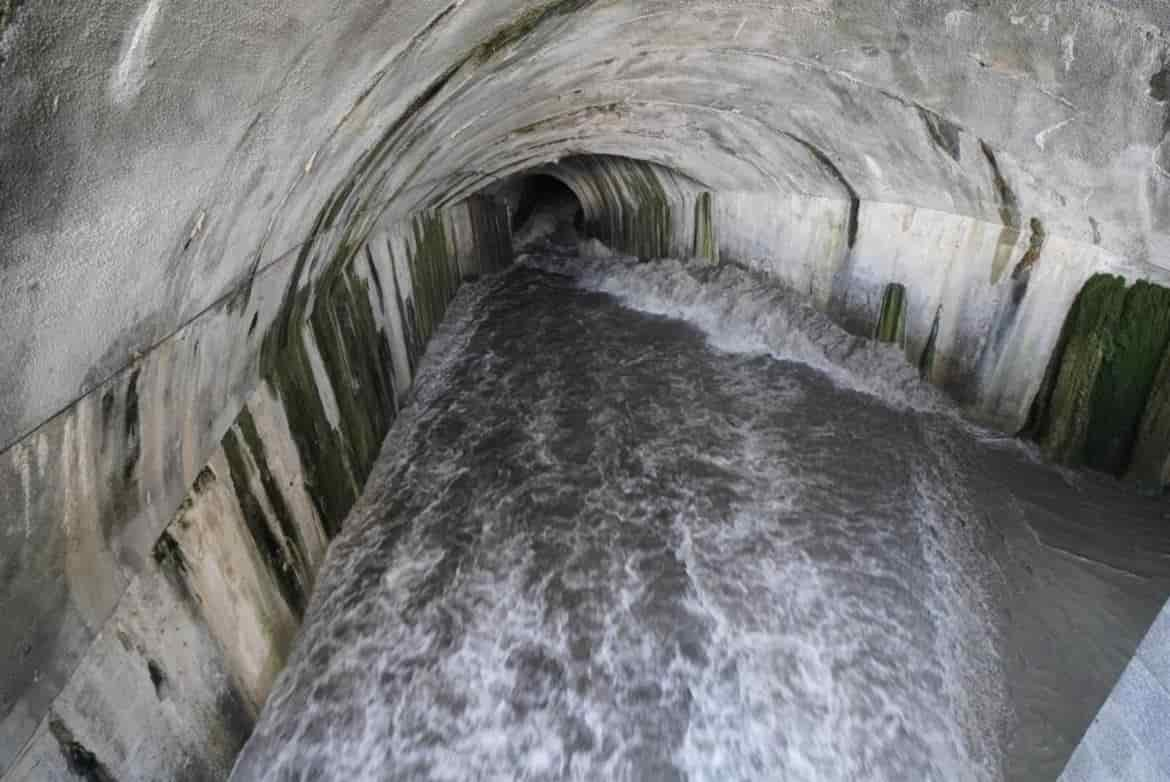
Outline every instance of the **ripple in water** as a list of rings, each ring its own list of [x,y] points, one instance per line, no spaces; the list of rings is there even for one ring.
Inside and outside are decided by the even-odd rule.
[[[415,403],[399,417],[363,498],[327,557],[299,643],[236,769],[234,779],[629,780],[990,780],[1000,778],[1005,724],[1000,641],[987,607],[995,574],[974,551],[980,525],[953,454],[959,434],[934,391],[919,384],[899,355],[845,335],[812,311],[736,269],[710,273],[673,262],[643,265],[544,258],[464,289],[428,355]]]

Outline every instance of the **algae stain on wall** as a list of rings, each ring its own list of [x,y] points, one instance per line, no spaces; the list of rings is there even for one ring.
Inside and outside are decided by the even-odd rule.
[[[904,285],[897,283],[889,283],[884,290],[878,318],[874,331],[873,338],[880,342],[904,345],[905,339],[905,321],[906,289]]]
[[[1087,466],[1119,476],[1128,474],[1147,483],[1164,483],[1166,455],[1170,450],[1166,382],[1170,364],[1170,289],[1141,280],[1128,289],[1122,277],[1097,273],[1086,282],[1070,310],[1044,380],[1037,395],[1026,433],[1037,440],[1048,457],[1063,463]]]
[[[593,0],[552,0],[543,5],[524,11],[515,18],[495,31],[477,47],[472,56],[476,60],[482,63],[490,60],[502,52],[519,43],[547,21],[572,14],[582,10],[592,4]]]
[[[1084,448],[1093,391],[1106,353],[1111,347],[1118,317],[1124,302],[1124,279],[1111,275],[1095,275],[1086,284],[1076,299],[1067,317],[1060,340],[1034,408],[1032,432],[1048,457],[1061,462],[1078,464],[1083,462]]]
[[[1127,476],[1143,486],[1153,489],[1161,489],[1170,483],[1170,350],[1166,350],[1156,374],[1153,389],[1138,427],[1131,465]]]
[[[635,166],[627,180],[633,191],[633,204],[623,210],[622,232],[620,239],[627,249],[640,257],[649,258],[661,258],[671,255],[673,224],[671,204],[661,183],[651,170]]]
[[[395,379],[396,365],[413,373],[422,352],[462,281],[460,250],[448,229],[455,210],[472,223],[468,240],[484,244],[464,249],[470,272],[502,265],[501,249],[507,243],[497,234],[508,231],[507,218],[489,204],[464,202],[448,212],[417,214],[398,230],[399,242],[376,237],[378,257],[387,252],[395,267],[388,291],[370,260],[376,255],[372,247],[365,252],[338,251],[313,281],[286,293],[285,313],[264,339],[262,374],[283,405],[304,468],[308,492],[330,538],[335,535],[361,489],[396,416],[398,402],[406,392]],[[405,347],[408,356],[395,355]]]
[[[925,380],[935,384],[934,371],[938,340],[941,327],[942,306],[940,305],[936,310],[928,336],[918,360],[918,368],[920,376]]]
[[[1111,349],[1107,355],[1092,398],[1093,415],[1086,436],[1086,463],[1091,467],[1119,475],[1126,471],[1133,451],[1139,425],[1154,385],[1156,375],[1170,341],[1170,290],[1144,281],[1140,281],[1128,290]]]
[[[708,218],[709,238],[699,236],[689,220],[690,200],[680,192],[672,174],[650,163],[630,158],[610,158],[599,156],[562,161],[557,168],[575,182],[584,212],[584,233],[599,239],[619,252],[647,259],[669,257],[693,252],[700,237],[715,255],[713,221]],[[700,220],[701,205],[696,205],[696,221]],[[707,212],[712,212],[708,201]]]
[[[694,214],[694,237],[692,253],[697,258],[718,262],[719,255],[713,220],[713,194],[708,191],[699,194],[696,199]]]
[[[288,656],[298,626],[308,606],[324,543],[336,535],[362,488],[406,393],[395,378],[395,367],[409,368],[408,383],[429,339],[462,281],[461,268],[470,274],[496,270],[511,260],[507,214],[490,203],[452,206],[449,212],[422,214],[371,240],[381,243],[360,253],[344,245],[315,271],[319,256],[303,252],[276,319],[260,345],[261,384],[248,400],[153,549],[154,559],[222,649],[226,667],[258,711]],[[456,217],[471,223],[462,247],[449,226]],[[375,256],[389,267],[379,274]]]

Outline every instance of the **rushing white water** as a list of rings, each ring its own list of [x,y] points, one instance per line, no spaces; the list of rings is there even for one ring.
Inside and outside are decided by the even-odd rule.
[[[645,264],[546,257],[465,289],[430,350],[415,402],[398,419],[363,499],[329,551],[301,639],[236,770],[235,779],[926,780],[1000,779],[1007,717],[998,633],[990,608],[996,573],[975,551],[982,525],[963,491],[947,417],[928,412],[941,404],[895,354],[846,335],[804,306],[734,268],[712,273],[675,262]]]
[[[702,330],[716,349],[740,353],[766,353],[776,358],[804,363],[829,375],[838,385],[877,396],[889,404],[949,414],[953,408],[936,388],[922,381],[897,347],[850,335],[794,293],[751,271],[731,265],[712,267],[707,262],[666,259],[647,264],[634,259],[607,256],[563,258],[553,255],[528,255],[522,261],[530,267],[571,273],[587,287],[612,294],[629,307],[645,312],[688,321]]]

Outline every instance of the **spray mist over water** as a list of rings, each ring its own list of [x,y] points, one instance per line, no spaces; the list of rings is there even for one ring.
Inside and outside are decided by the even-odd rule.
[[[465,288],[428,353],[414,402],[397,421],[362,500],[328,555],[297,647],[237,768],[234,779],[923,780],[1001,779],[1006,712],[999,635],[991,608],[998,574],[976,551],[985,526],[963,489],[962,465],[953,455],[964,436],[934,389],[924,386],[896,353],[845,334],[792,297],[736,269],[706,270],[669,260],[653,264],[530,255],[525,266]]]

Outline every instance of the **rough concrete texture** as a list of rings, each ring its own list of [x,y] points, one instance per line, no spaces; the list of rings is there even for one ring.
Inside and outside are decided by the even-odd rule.
[[[219,9],[180,7],[158,1],[107,5],[102,13],[38,3],[21,6],[5,36],[3,230],[10,239],[4,261],[4,407],[0,443],[10,443],[191,319],[262,264],[300,245],[329,193],[349,191],[344,200],[405,215],[429,200],[472,191],[499,174],[578,151],[626,153],[676,168],[712,189],[844,197],[940,209],[996,222],[1041,218],[1050,234],[1100,245],[1135,262],[1167,263],[1167,177],[1153,159],[1164,138],[1167,108],[1156,78],[1165,66],[1167,13],[1159,4],[1063,2],[1030,12],[997,5],[848,2],[759,4],[630,2],[354,3],[341,12],[312,3],[236,5],[226,19]],[[352,167],[368,151],[364,172]]]
[[[223,779],[285,661],[328,541],[356,496],[401,398],[407,393],[429,329],[455,288],[436,291],[434,265],[444,265],[454,278],[494,270],[509,259],[507,217],[502,207],[476,198],[378,233],[334,277],[349,281],[305,311],[267,309],[263,317],[236,305],[225,334],[201,330],[202,354],[225,358],[233,341],[252,346],[239,382],[255,386],[247,395],[220,388],[192,362],[175,366],[171,340],[100,395],[93,395],[43,427],[31,449],[20,443],[0,479],[10,512],[4,518],[3,578],[5,675],[0,684],[5,709],[0,724],[0,763],[13,779],[70,778],[70,771],[92,762],[112,779]],[[271,357],[283,371],[258,374],[260,323],[283,319],[293,311],[287,332],[298,350],[279,347]],[[282,274],[260,274],[251,291],[252,300],[299,301],[287,263]],[[369,396],[370,374],[385,367],[387,395]],[[418,245],[425,225],[451,236],[429,249]],[[305,355],[313,357],[304,376],[288,373]],[[187,372],[186,396],[166,382],[181,383]],[[174,428],[198,420],[199,432]],[[327,464],[339,464],[339,473],[322,473]]]
[[[1122,675],[1117,686],[1086,733],[1060,778],[1064,782],[1092,782],[1109,779],[1153,782],[1170,778],[1170,745],[1166,740],[1166,715],[1170,713],[1170,606],[1166,606],[1161,613]]]
[[[153,568],[132,584],[112,617],[34,735],[32,741],[9,773],[9,778],[34,780],[139,779],[204,780],[226,778],[236,754],[249,734],[258,710],[242,696],[222,658],[222,652],[195,614],[196,606],[161,569]]]
[[[917,0],[730,3],[725,0],[503,0],[481,3],[370,0],[233,4],[111,0],[99,7],[68,0],[0,5],[0,520],[0,773],[57,743],[56,764],[90,762],[92,734],[61,700],[84,673],[134,586],[150,576],[160,538],[202,468],[218,459],[217,492],[243,508],[220,519],[276,546],[224,553],[260,569],[297,551],[292,583],[269,572],[252,614],[309,588],[317,549],[359,489],[389,398],[405,394],[414,361],[460,276],[502,258],[506,216],[467,196],[518,172],[592,154],[632,157],[652,166],[578,168],[570,174],[594,225],[633,252],[694,252],[767,270],[804,291],[859,333],[872,333],[886,285],[905,285],[905,351],[930,376],[1006,429],[1023,424],[1071,300],[1095,271],[1164,280],[1170,267],[1170,7],[1158,0],[1057,0],[1037,5]],[[291,619],[262,637],[232,641],[204,614],[194,621],[225,650],[219,663],[239,692],[262,698],[267,662],[248,670],[231,655],[246,649],[249,665],[279,654]],[[306,490],[281,489],[285,511],[265,481],[260,461]],[[238,418],[246,402],[265,449],[261,459]],[[245,588],[243,577],[215,595],[224,612]],[[360,333],[383,333],[369,355],[356,357]],[[458,205],[440,224],[418,217],[426,208]],[[116,750],[96,758],[118,769]]]

